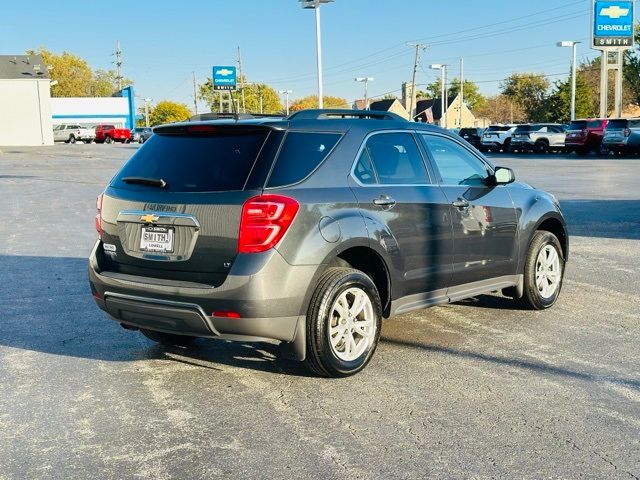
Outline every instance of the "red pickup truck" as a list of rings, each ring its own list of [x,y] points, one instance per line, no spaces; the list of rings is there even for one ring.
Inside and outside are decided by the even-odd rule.
[[[131,131],[126,128],[117,128],[113,125],[107,124],[101,124],[96,126],[95,131],[95,143],[110,143],[114,142],[129,143],[131,139]]]

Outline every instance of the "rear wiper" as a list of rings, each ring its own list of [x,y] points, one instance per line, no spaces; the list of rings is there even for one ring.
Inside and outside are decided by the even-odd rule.
[[[153,186],[162,188],[166,188],[167,184],[166,181],[161,178],[137,177],[125,177],[121,180],[126,183]]]

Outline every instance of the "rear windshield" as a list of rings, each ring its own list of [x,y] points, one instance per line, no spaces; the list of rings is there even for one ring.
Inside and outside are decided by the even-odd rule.
[[[580,121],[572,121],[569,126],[569,130],[582,130],[587,128],[588,123],[585,119]]]
[[[627,128],[628,124],[628,120],[626,119],[617,119],[615,120],[610,120],[607,125],[606,129],[623,129]]]
[[[185,135],[153,135],[128,161],[114,179],[112,187],[134,190],[141,190],[158,187],[153,187],[123,182],[124,177],[139,177],[164,180],[167,185],[164,190],[176,192],[208,192],[242,190],[269,131],[252,131],[248,133],[227,132],[210,135],[189,136]]]
[[[478,134],[478,129],[474,128],[464,128],[460,130],[459,134],[461,135],[466,134],[470,134],[474,135]]]
[[[512,127],[500,125],[492,125],[488,127],[487,132],[500,131],[507,131],[511,129]]]
[[[520,125],[515,129],[515,133],[528,132],[529,132],[535,129],[534,128],[534,127],[530,125]],[[535,130],[539,129],[539,127],[536,127]]]
[[[332,133],[289,132],[286,136],[277,160],[270,176],[267,187],[271,188],[293,184],[302,181],[320,165],[340,139],[340,134]]]

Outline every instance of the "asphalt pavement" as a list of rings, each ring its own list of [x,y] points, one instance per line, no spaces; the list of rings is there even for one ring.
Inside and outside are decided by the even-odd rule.
[[[402,315],[384,322],[381,343],[369,367],[354,377],[336,380],[313,377],[298,363],[278,359],[276,346],[198,340],[192,350],[162,348],[135,332],[125,331],[95,307],[87,283],[86,260],[96,236],[93,225],[96,196],[123,162],[136,150],[136,145],[60,145],[34,148],[2,147],[0,160],[0,479],[45,478],[580,478],[640,479],[640,456],[640,160],[559,155],[490,156],[495,163],[512,167],[519,179],[549,190],[559,198],[568,220],[571,237],[570,258],[559,304],[545,312],[520,311],[501,295],[486,295],[450,305]]]

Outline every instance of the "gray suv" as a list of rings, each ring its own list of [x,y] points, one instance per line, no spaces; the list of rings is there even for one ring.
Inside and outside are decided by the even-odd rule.
[[[560,292],[568,249],[568,236],[559,205],[552,195],[515,181],[512,170],[494,166],[461,138],[437,127],[410,122],[388,112],[337,110],[306,110],[282,119],[226,120],[156,126],[154,134],[117,173],[99,199],[95,222],[99,237],[89,259],[90,286],[96,304],[126,329],[138,331],[162,344],[187,345],[197,337],[280,343],[285,356],[303,361],[322,376],[347,376],[364,368],[376,350],[383,318],[498,290],[530,309],[546,309],[554,304]]]
[[[510,149],[522,152],[532,151],[539,154],[543,154],[549,151],[563,151],[565,147],[566,131],[564,126],[559,124],[525,124],[517,126],[513,134],[511,140]]]
[[[614,153],[617,156],[623,156],[627,154],[635,154],[640,152],[640,119],[636,118],[625,119],[611,119],[607,124],[604,134],[602,144],[603,148]]]

